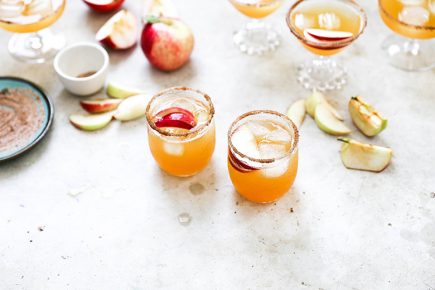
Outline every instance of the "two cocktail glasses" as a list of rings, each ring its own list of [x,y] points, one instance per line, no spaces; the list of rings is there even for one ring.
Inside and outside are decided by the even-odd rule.
[[[248,200],[260,203],[267,203],[277,200],[289,190],[295,180],[298,164],[298,141],[299,137],[297,128],[288,117],[276,111],[260,110],[246,113],[236,119],[232,124],[228,132],[228,169],[231,180],[237,191]],[[215,136],[214,107],[209,96],[201,91],[184,87],[175,87],[163,91],[154,96],[149,102],[146,112],[148,127],[148,139],[151,152],[155,160],[162,170],[174,176],[185,177],[195,175],[206,167],[211,159],[215,146],[216,134]]]

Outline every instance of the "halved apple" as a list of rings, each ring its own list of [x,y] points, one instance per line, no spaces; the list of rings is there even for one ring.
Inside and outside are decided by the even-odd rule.
[[[305,100],[301,99],[292,104],[289,109],[287,113],[287,115],[295,124],[298,128],[300,127],[303,122],[305,118],[306,113],[305,104]]]
[[[347,168],[354,169],[377,172],[381,172],[389,165],[392,158],[393,153],[392,149],[384,147],[368,144],[363,143],[347,138],[339,138],[338,140],[343,142],[341,149],[341,158],[343,163]]]
[[[137,41],[138,35],[138,24],[135,16],[130,12],[126,10],[121,10],[109,19],[99,30],[96,35],[96,40],[100,42],[110,48],[115,49],[122,50],[127,49],[135,45]]]
[[[171,107],[157,113],[155,117],[156,118],[155,125],[160,128],[165,127],[172,127],[184,129],[189,130],[196,126],[196,121],[194,115],[189,111],[182,108],[176,107]]]
[[[323,41],[327,42],[332,41],[341,41],[352,38],[353,37],[353,33],[344,31],[328,30],[324,29],[316,29],[310,28],[304,30],[304,35],[306,36],[308,35],[315,39],[319,41]]]
[[[148,99],[147,95],[137,95],[128,98],[122,101],[119,105],[115,113],[114,114],[114,118],[121,121],[129,121],[141,117],[145,115]]]
[[[316,90],[313,90],[312,94],[306,98],[305,103],[306,112],[312,117],[314,118],[315,116],[315,110],[318,104],[326,104],[329,108],[329,109],[335,117],[336,118],[342,121],[344,120],[344,119],[338,111],[333,107],[329,104],[324,95],[320,92]]]
[[[101,12],[103,13],[112,11],[116,10],[120,8],[124,2],[124,0],[83,0],[91,9],[97,12]]]
[[[128,88],[122,85],[115,83],[109,83],[106,90],[107,95],[113,98],[122,99],[132,96],[141,94],[141,91],[140,91],[136,89]]]
[[[324,103],[320,103],[322,104],[317,105],[315,111],[315,119],[316,123],[321,130],[329,134],[334,135],[346,135],[352,132],[341,120],[337,119],[331,111],[329,106]]]
[[[84,115],[74,114],[69,117],[70,122],[77,128],[83,130],[89,131],[93,131],[101,129],[105,127],[110,123],[113,118],[113,116],[112,111],[108,113],[89,115]]]
[[[388,123],[387,119],[383,118],[372,106],[364,101],[361,97],[357,96],[358,97],[352,97],[349,103],[349,111],[352,119],[357,128],[358,128],[367,136],[371,137],[376,135],[386,128]]]
[[[92,100],[86,100],[80,101],[80,105],[81,105],[83,109],[90,113],[94,114],[97,113],[101,113],[110,111],[115,110],[122,101],[121,99],[96,99]]]

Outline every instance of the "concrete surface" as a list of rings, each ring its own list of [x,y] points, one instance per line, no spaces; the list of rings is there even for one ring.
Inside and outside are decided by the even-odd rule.
[[[290,103],[308,94],[296,82],[294,72],[296,64],[310,56],[297,42],[285,26],[284,15],[291,3],[287,2],[267,21],[274,22],[282,35],[282,44],[277,53],[263,57],[249,57],[241,54],[232,44],[231,34],[246,21],[227,1],[203,1],[185,0],[178,4],[182,16],[193,28],[197,42],[191,62],[178,72],[167,74],[151,69],[138,47],[127,52],[111,52],[110,79],[137,86],[152,94],[165,87],[183,84],[204,90],[212,96],[217,112],[217,149],[211,163],[205,171],[192,178],[182,179],[166,175],[158,169],[148,150],[145,120],[114,125],[95,133],[80,132],[67,123],[69,114],[80,111],[77,98],[65,92],[56,78],[51,65],[26,65],[12,60],[5,49],[10,33],[0,32],[1,75],[20,76],[41,84],[54,100],[56,109],[55,122],[50,134],[36,149],[21,158],[0,165],[0,289],[325,289],[435,289],[435,72],[407,73],[388,66],[379,48],[382,39],[390,33],[378,17],[376,1],[361,1],[369,16],[369,24],[362,38],[339,56],[349,70],[349,83],[344,90],[327,95],[347,118],[346,103],[350,96],[360,94],[373,103],[390,119],[389,128],[371,142],[393,147],[395,154],[391,167],[379,174],[347,170],[342,166],[338,152],[340,145],[334,138],[319,131],[311,119],[307,119],[301,129],[299,174],[292,190],[275,204],[260,206],[245,201],[235,193],[226,170],[226,131],[231,121],[238,115],[251,109],[266,108],[284,112]],[[109,16],[90,13],[81,0],[68,1],[66,13],[54,28],[65,33],[70,43],[93,39],[96,31]],[[183,212],[192,217],[188,225],[179,224],[178,217]],[[130,0],[126,6],[139,13],[139,1]],[[352,137],[368,141],[358,131]]]

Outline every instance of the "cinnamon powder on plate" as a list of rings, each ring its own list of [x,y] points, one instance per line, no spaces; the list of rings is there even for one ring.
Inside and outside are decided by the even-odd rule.
[[[15,88],[7,88],[0,91],[0,151],[8,151],[21,146],[25,145],[40,128],[44,119],[44,115],[41,109],[41,99],[31,89]]]

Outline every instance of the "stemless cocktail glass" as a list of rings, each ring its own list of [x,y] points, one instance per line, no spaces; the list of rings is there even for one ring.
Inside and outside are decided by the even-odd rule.
[[[235,32],[233,39],[235,43],[241,51],[250,55],[256,54],[260,55],[266,52],[275,50],[279,44],[279,34],[267,24],[260,20],[276,11],[280,6],[283,0],[229,0],[236,9],[243,14],[251,19],[251,21],[247,23],[245,27]]]
[[[8,46],[9,51],[12,56],[21,61],[32,63],[42,63],[51,58],[65,45],[65,40],[62,36],[54,34],[47,28],[59,19],[63,12],[66,4],[66,0],[0,0],[0,28],[16,33],[10,40]]]
[[[146,110],[146,116],[148,124],[148,136],[149,146],[152,154],[161,169],[172,175],[183,177],[194,175],[206,167],[212,156],[215,146],[214,108],[209,96],[201,91],[184,87],[175,87],[163,91],[154,96],[150,101]]]
[[[228,152],[228,168],[230,177],[235,188],[242,196],[251,201],[259,203],[266,203],[275,201],[286,193],[292,185],[296,177],[298,165],[298,141],[299,137],[297,128],[293,122],[286,116],[278,112],[265,110],[259,110],[246,113],[236,119],[229,129],[228,136],[229,151]]]
[[[299,66],[298,69],[298,80],[306,89],[316,89],[320,91],[340,89],[346,82],[347,77],[345,69],[329,56],[339,53],[344,47],[349,45],[359,37],[363,31],[367,22],[365,13],[361,7],[354,1],[350,0],[298,0],[290,9],[287,15],[287,23],[291,31],[308,50],[318,56],[316,58]]]
[[[426,70],[435,66],[435,44],[429,40],[435,38],[435,0],[379,0],[379,8],[380,14],[384,22],[388,27],[399,35],[391,35],[383,42],[383,48],[386,52],[389,60],[392,65],[401,69],[412,71]]]

